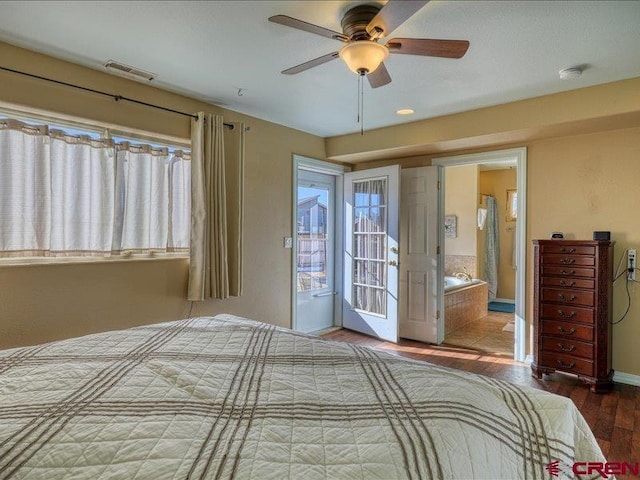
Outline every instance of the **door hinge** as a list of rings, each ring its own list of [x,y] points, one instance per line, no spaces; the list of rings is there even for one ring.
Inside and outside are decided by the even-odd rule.
[[[438,254],[439,256],[440,252],[440,246],[437,246],[436,250],[436,254]]]
[[[440,310],[437,310],[436,313],[436,319],[440,319]]]
[[[441,182],[439,179],[437,182],[437,190],[439,191],[441,188]]]

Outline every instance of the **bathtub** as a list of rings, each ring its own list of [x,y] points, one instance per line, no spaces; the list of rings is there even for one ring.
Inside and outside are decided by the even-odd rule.
[[[445,293],[465,287],[477,284],[483,282],[482,280],[478,279],[473,279],[470,281],[463,280],[456,277],[448,276],[444,276],[444,289]]]
[[[488,299],[488,284],[482,280],[478,279],[474,279],[467,281],[453,277],[446,276],[444,279],[445,286],[444,290],[445,304],[445,342],[447,335],[465,326],[470,323],[487,315]]]

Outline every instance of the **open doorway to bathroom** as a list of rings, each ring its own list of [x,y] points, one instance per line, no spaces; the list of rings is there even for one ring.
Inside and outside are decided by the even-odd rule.
[[[524,149],[478,154],[474,162],[473,154],[433,161],[442,168],[443,187],[440,200],[443,223],[443,247],[442,268],[444,279],[442,327],[446,344],[524,360],[524,343],[523,296],[524,274],[517,269],[518,263],[524,264],[524,232],[518,232],[519,226],[525,224],[522,212],[523,198],[519,199],[519,186],[524,190],[524,180],[518,170],[524,163],[526,154]]]

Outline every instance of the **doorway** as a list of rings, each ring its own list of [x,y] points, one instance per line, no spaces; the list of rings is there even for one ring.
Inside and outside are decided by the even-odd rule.
[[[515,360],[524,361],[525,357],[526,327],[524,318],[525,304],[526,238],[526,148],[511,149],[434,159],[432,163],[440,168],[442,173],[446,167],[465,166],[487,169],[514,166],[516,170],[516,185],[515,190],[518,195],[507,197],[507,191],[504,192],[505,198],[512,198],[514,209],[517,213],[517,220],[506,227],[512,229],[510,233],[513,237],[513,265],[509,266],[515,271],[515,294],[513,336],[513,356]],[[446,176],[442,174],[442,187],[439,193],[439,216],[443,221],[444,228],[439,229],[440,239],[439,244],[444,246],[444,254],[440,260],[439,277],[445,279],[445,260],[447,253],[445,231],[455,239],[458,232],[457,212],[445,210],[446,203],[447,181]],[[446,307],[445,290],[441,290],[439,303],[445,307],[439,319],[438,330],[444,340],[447,314]],[[473,195],[475,205],[472,207],[475,221],[480,220],[477,210],[482,198],[480,194],[485,194],[484,198],[487,202],[489,195],[479,190],[479,182],[476,182]],[[471,273],[458,266],[455,273]],[[495,286],[487,286],[494,289],[493,296],[496,296]],[[465,261],[462,255],[455,260]],[[499,216],[506,213],[500,211]],[[471,266],[465,269],[472,270]]]
[[[317,332],[341,325],[341,305],[337,300],[342,289],[342,281],[341,276],[342,264],[340,256],[335,253],[341,250],[342,243],[341,210],[344,167],[317,160],[294,156],[293,186],[292,235],[290,240],[285,237],[285,247],[292,247],[293,280],[292,285],[292,328],[303,333]]]

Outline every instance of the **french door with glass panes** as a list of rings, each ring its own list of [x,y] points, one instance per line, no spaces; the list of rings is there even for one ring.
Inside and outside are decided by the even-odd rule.
[[[398,335],[398,229],[399,187],[400,167],[396,165],[344,174],[344,216],[345,222],[343,327],[397,343]]]

